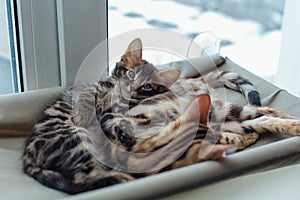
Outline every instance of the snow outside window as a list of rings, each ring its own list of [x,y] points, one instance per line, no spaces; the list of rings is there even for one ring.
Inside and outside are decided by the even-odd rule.
[[[217,35],[221,40],[221,46],[220,51],[222,55],[228,57],[241,66],[261,77],[269,81],[273,82],[278,67],[280,52],[282,33],[281,29],[285,3],[285,0],[184,0],[115,0],[113,1],[108,1],[108,37],[111,38],[119,34],[136,29],[141,28],[158,27],[173,30],[192,38],[205,31],[210,31]],[[162,58],[162,55],[157,55],[150,60],[156,64],[172,60],[172,58]]]

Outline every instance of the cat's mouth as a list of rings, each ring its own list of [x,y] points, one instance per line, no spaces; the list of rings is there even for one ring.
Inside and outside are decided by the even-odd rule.
[[[138,95],[138,92],[134,91],[133,93],[132,91],[130,95],[132,99],[140,99],[144,98],[140,95]]]

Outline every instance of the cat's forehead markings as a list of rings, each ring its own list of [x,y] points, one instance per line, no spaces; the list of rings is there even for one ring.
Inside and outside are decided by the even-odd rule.
[[[139,76],[144,72],[142,70],[138,70],[136,73],[135,77],[134,78],[135,81],[138,77]]]

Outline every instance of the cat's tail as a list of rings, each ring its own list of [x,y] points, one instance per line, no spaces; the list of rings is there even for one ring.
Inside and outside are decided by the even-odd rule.
[[[261,100],[260,95],[256,87],[247,79],[241,76],[234,72],[224,71],[213,71],[203,76],[205,82],[209,84],[212,88],[222,87],[224,86],[235,91],[241,92],[246,99],[247,99],[249,104],[259,106],[261,106]]]
[[[99,170],[92,170],[87,173],[81,169],[80,171],[70,172],[60,172],[53,170],[47,169],[43,169],[39,167],[29,166],[30,167],[24,168],[25,172],[44,185],[67,193],[72,194],[76,194],[101,188],[129,181],[133,179],[131,176],[120,172],[113,171],[104,171],[103,169]]]

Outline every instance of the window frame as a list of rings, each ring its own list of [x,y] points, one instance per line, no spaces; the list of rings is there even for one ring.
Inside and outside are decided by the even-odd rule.
[[[294,25],[298,23],[298,19],[300,15],[297,9],[300,5],[300,1],[286,0],[284,12],[284,16],[282,24],[282,38],[279,63],[278,69],[275,78],[274,83],[280,87],[286,90],[296,96],[300,97],[300,78],[299,80],[300,72],[299,61],[298,56],[299,58],[298,52],[300,52],[300,40],[299,36],[300,32],[300,28]]]
[[[11,71],[13,91],[15,93],[23,91],[23,85],[21,84],[22,76],[20,71],[19,52],[18,28],[14,25],[18,23],[16,8],[15,0],[6,0],[6,6],[8,23],[9,39],[10,52],[11,66]]]
[[[20,46],[24,91],[59,86],[65,86],[73,83],[77,71],[87,54],[97,45],[103,41],[107,40],[107,0],[57,0],[53,1],[39,0],[16,0],[18,16],[18,26],[20,34]],[[77,12],[86,13],[79,17]],[[71,21],[75,19],[78,21]]]

